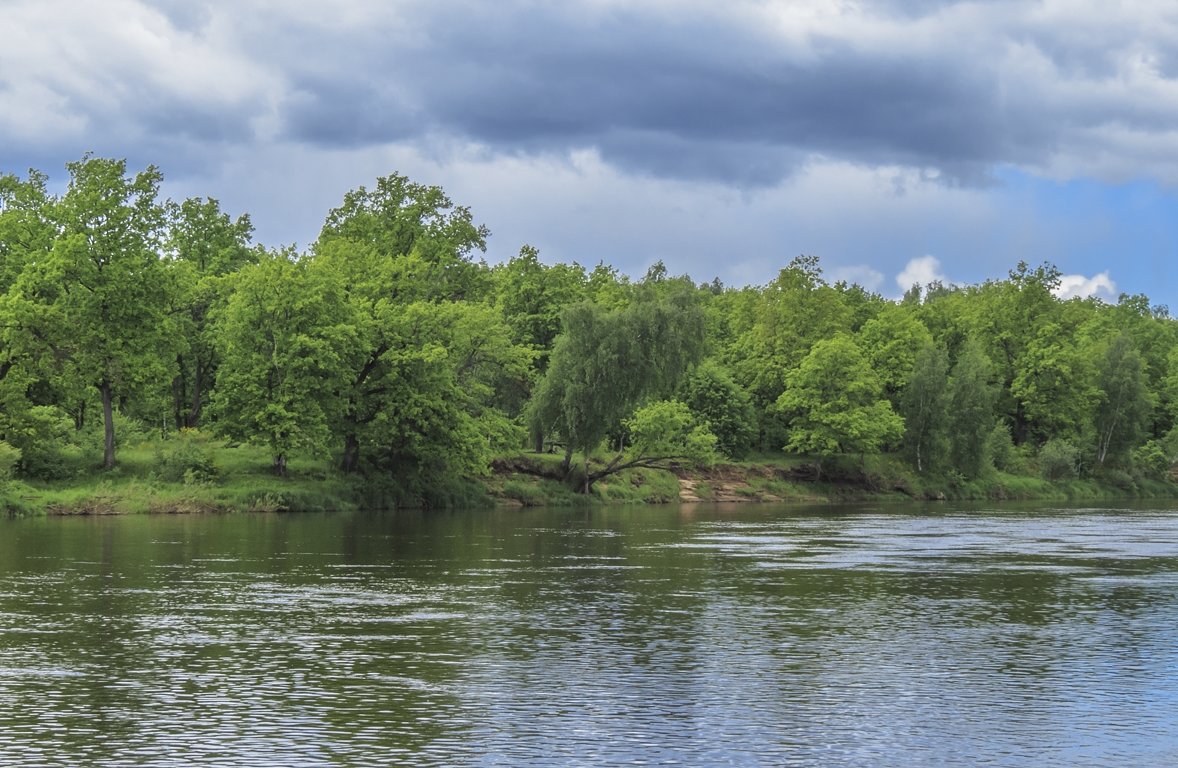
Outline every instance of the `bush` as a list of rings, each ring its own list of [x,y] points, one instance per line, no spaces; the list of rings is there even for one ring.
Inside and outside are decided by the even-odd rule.
[[[995,469],[1006,472],[1018,471],[1020,458],[1014,445],[1009,427],[1005,423],[999,422],[994,427],[988,437],[987,450]]]
[[[1136,482],[1129,473],[1119,469],[1112,469],[1106,468],[1101,474],[1101,478],[1107,483],[1121,490],[1136,494],[1139,490]]]
[[[7,430],[9,443],[20,451],[19,471],[24,477],[48,480],[62,479],[72,472],[65,456],[64,446],[69,446],[74,435],[73,421],[59,408],[51,406],[34,406],[11,415]]]
[[[1151,440],[1134,450],[1132,456],[1133,468],[1146,477],[1156,479],[1165,479],[1168,475],[1172,465],[1171,456],[1161,441],[1155,440]]]
[[[1042,475],[1048,480],[1058,480],[1076,477],[1080,451],[1068,441],[1063,439],[1051,439],[1044,444],[1039,452],[1039,462]]]
[[[0,440],[0,484],[13,478],[18,464],[21,458],[21,451],[4,441]]]
[[[734,381],[727,371],[712,360],[702,364],[679,388],[678,399],[706,423],[716,437],[719,450],[728,458],[739,459],[747,455],[757,435],[756,413],[749,394]]]
[[[178,436],[172,438],[158,447],[156,455],[156,471],[160,478],[174,482],[182,482],[187,485],[214,483],[219,476],[220,472],[215,460],[215,455],[209,436],[194,429],[182,429]]]

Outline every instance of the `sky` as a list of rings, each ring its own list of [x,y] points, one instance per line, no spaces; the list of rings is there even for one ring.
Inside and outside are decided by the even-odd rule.
[[[307,247],[344,194],[394,172],[443,189],[491,230],[486,259],[500,262],[533,244],[546,262],[608,263],[635,277],[661,259],[671,273],[738,286],[766,284],[798,254],[818,255],[827,280],[847,280],[894,298],[915,282],[973,283],[1002,278],[1021,261],[1059,267],[1063,295],[1143,294],[1178,308],[1178,1],[1034,0],[707,0],[306,0],[0,0],[0,172],[22,175],[34,167],[64,185],[66,164],[88,152],[162,170],[165,196],[214,197],[232,214],[249,213],[258,243]]]

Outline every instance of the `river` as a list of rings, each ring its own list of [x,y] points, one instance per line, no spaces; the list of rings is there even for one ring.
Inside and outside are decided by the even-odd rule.
[[[988,766],[1178,766],[1178,512],[1161,509],[963,508],[945,504],[913,507],[737,505],[399,514],[176,516],[0,520],[0,765],[10,768],[62,766]]]

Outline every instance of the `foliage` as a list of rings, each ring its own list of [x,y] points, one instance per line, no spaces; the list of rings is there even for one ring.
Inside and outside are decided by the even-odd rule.
[[[236,273],[233,295],[217,317],[218,353],[221,359],[220,382],[214,403],[218,430],[230,438],[268,445],[274,457],[275,473],[284,474],[288,455],[301,449],[320,453],[328,449],[331,419],[341,406],[334,393],[339,391],[343,356],[354,343],[355,331],[342,308],[342,297],[337,284],[319,280],[288,253],[273,253]]]
[[[1096,464],[1102,467],[1108,459],[1127,459],[1132,449],[1140,444],[1154,406],[1154,399],[1148,389],[1144,360],[1127,334],[1120,334],[1109,343],[1098,364],[1097,385],[1098,398],[1094,420],[1097,433]]]
[[[110,469],[115,464],[114,400],[133,395],[162,377],[167,353],[176,338],[169,331],[166,277],[158,257],[160,233],[164,223],[164,209],[156,200],[161,177],[154,167],[128,177],[125,162],[88,156],[68,165],[70,180],[66,193],[51,206],[50,215],[58,232],[45,259],[32,262],[21,272],[13,292],[34,307],[37,320],[29,332],[44,341],[44,374],[59,380],[58,384],[64,391],[77,393],[81,387],[94,388],[100,393],[105,426],[103,465]]]
[[[918,352],[900,398],[900,413],[906,425],[904,442],[907,453],[912,457],[918,472],[934,467],[942,460],[948,445],[947,429],[949,418],[947,397],[948,381],[948,356],[944,349],[928,341]]]
[[[69,444],[74,431],[68,416],[55,406],[30,406],[14,409],[5,414],[4,433],[8,442],[21,451],[20,471],[24,477],[41,479],[59,479],[64,476],[68,468],[61,455],[64,448]]]
[[[183,429],[174,437],[158,446],[156,465],[159,476],[163,479],[188,484],[210,483],[216,481],[221,471],[217,465],[211,436],[194,429]]]
[[[882,385],[852,338],[843,335],[816,343],[799,367],[787,376],[785,390],[776,402],[776,409],[788,415],[791,434],[785,449],[824,457],[842,453],[863,453],[877,451],[900,438],[903,433],[903,421],[882,396]]]
[[[717,441],[717,449],[726,456],[733,459],[743,458],[749,451],[756,437],[756,413],[750,396],[728,373],[717,361],[709,360],[700,365],[680,386],[676,397],[688,406],[692,412],[705,422]]]
[[[556,432],[566,445],[566,469],[575,451],[589,457],[612,427],[628,417],[642,400],[671,393],[690,366],[700,358],[704,341],[704,322],[693,287],[679,283],[657,290],[647,285],[638,290],[634,301],[622,308],[610,310],[593,303],[577,304],[567,310],[562,320],[562,332],[555,342],[548,371],[537,388],[530,407],[530,419],[538,432]]]
[[[45,503],[100,509],[316,508],[343,496],[379,505],[476,503],[492,462],[523,448],[527,429],[533,448],[563,447],[558,472],[585,490],[598,479],[605,498],[673,498],[674,480],[654,469],[722,452],[801,450],[826,461],[831,478],[889,493],[1016,496],[1167,492],[1178,434],[1178,323],[1143,296],[1122,296],[1114,306],[1094,299],[1059,300],[1060,270],[1020,263],[1006,278],[968,287],[930,283],[893,302],[854,284],[826,282],[815,257],[794,258],[766,285],[735,288],[673,276],[661,261],[635,281],[612,266],[545,263],[533,247],[492,268],[480,259],[489,232],[441,191],[393,173],[345,195],[308,252],[253,247],[249,215],[229,216],[215,199],[161,200],[159,171],[129,172],[125,161],[87,156],[67,166],[68,182],[58,194],[43,173],[0,174],[0,440],[20,453],[12,470],[34,487],[46,480],[112,484],[112,488]],[[256,454],[267,449],[271,467],[286,475],[238,486],[235,457]],[[120,483],[176,484],[169,495],[137,487],[151,501],[133,501]],[[337,460],[345,475],[296,469],[315,458]],[[793,465],[774,481],[784,488],[801,473]],[[1026,477],[1036,462],[1059,481]],[[214,446],[212,434],[246,444],[239,449]],[[202,429],[156,443],[171,427]],[[600,454],[607,434],[615,451]]]
[[[177,349],[174,363],[171,395],[173,420],[177,428],[196,428],[201,420],[203,408],[215,379],[217,360],[210,315],[213,308],[222,306],[226,300],[227,281],[220,279],[258,260],[258,252],[249,248],[253,225],[245,214],[235,220],[221,210],[217,200],[192,198],[178,204],[172,203],[167,206],[169,220],[168,233],[165,243],[169,253],[168,267],[173,295],[171,313],[176,335],[182,342]]]
[[[994,422],[994,408],[997,392],[991,381],[992,366],[977,340],[969,339],[963,344],[949,378],[947,397],[949,416],[950,449],[949,454],[952,468],[967,478],[977,478],[989,464],[987,449]]]
[[[859,343],[889,397],[895,399],[911,377],[920,352],[932,343],[932,336],[916,316],[899,305],[886,305],[870,320],[864,324],[858,335]]]
[[[631,438],[630,452],[633,457],[646,463],[676,459],[682,459],[699,464],[709,464],[715,462],[717,455],[717,439],[706,423],[701,422],[684,403],[675,400],[657,401],[638,409],[632,418],[626,420]]]
[[[391,298],[404,302],[416,300],[459,300],[480,298],[488,286],[484,268],[470,259],[472,252],[485,250],[488,231],[484,226],[474,224],[469,208],[454,205],[441,188],[418,184],[399,174],[394,173],[377,179],[373,189],[361,187],[346,194],[341,205],[329,212],[315,247],[317,253],[334,243],[343,245],[352,251],[365,251],[390,263],[391,270],[388,288]]]
[[[0,439],[0,484],[15,477],[15,471],[21,458],[21,451]]]
[[[1044,477],[1050,480],[1058,480],[1076,476],[1078,472],[1080,453],[1079,449],[1066,439],[1056,438],[1047,442],[1040,448],[1038,456],[1041,471]]]
[[[789,372],[800,364],[815,343],[832,337],[848,328],[851,315],[839,291],[823,282],[817,258],[803,255],[791,261],[758,297],[753,323],[736,342],[732,361],[737,380],[750,391],[759,407],[766,408],[776,401],[784,390]]]
[[[1167,450],[1163,441],[1152,439],[1135,449],[1132,456],[1133,467],[1147,477],[1158,479],[1163,479],[1167,477],[1174,463],[1174,456]]]

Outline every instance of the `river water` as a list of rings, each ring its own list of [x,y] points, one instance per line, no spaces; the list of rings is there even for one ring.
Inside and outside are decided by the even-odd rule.
[[[432,514],[251,515],[0,520],[0,765],[10,768],[61,766],[1022,766],[1178,766],[1178,512],[1162,510],[700,505],[590,510],[514,510]]]

